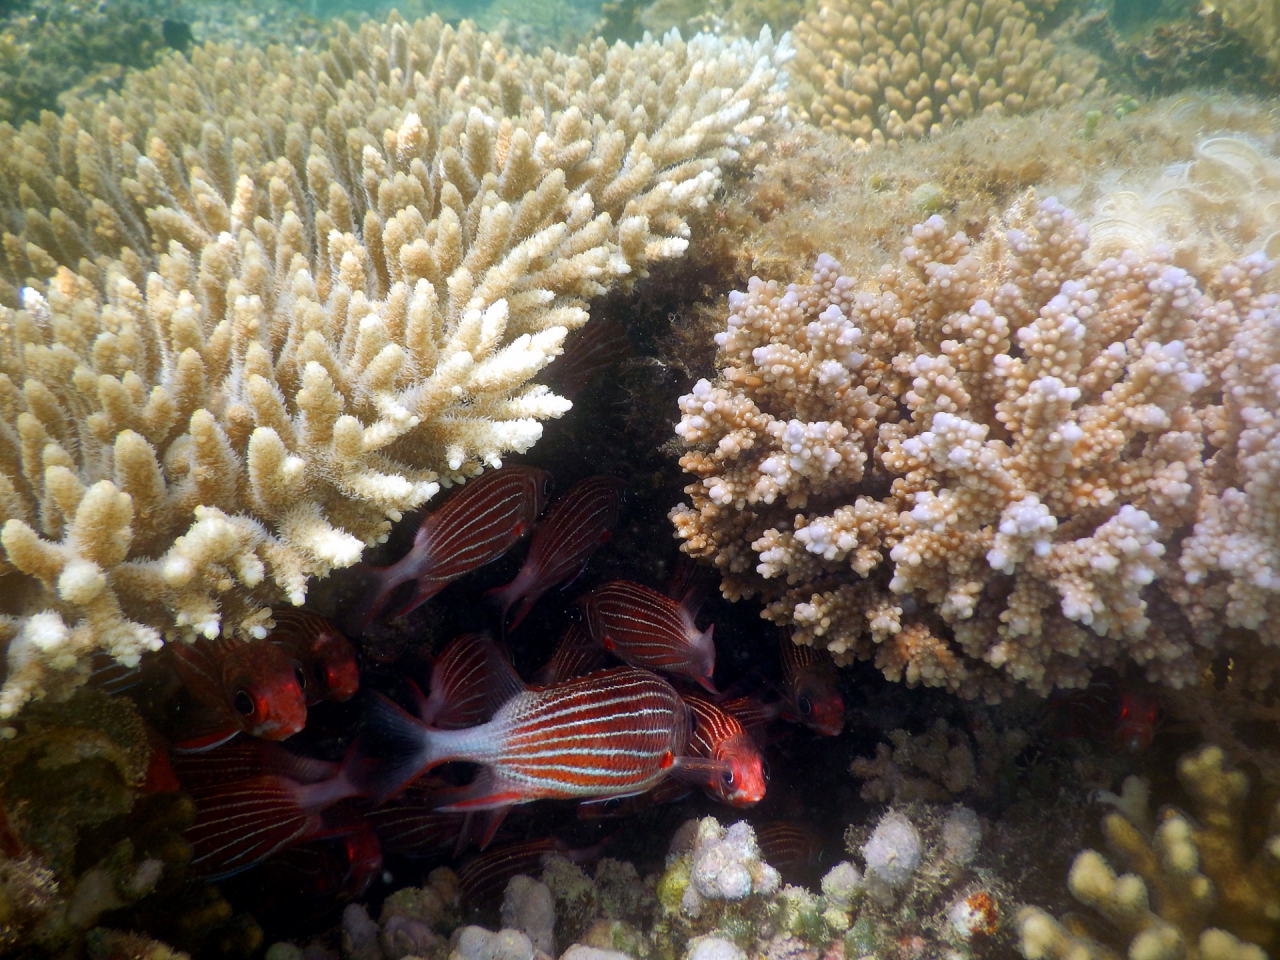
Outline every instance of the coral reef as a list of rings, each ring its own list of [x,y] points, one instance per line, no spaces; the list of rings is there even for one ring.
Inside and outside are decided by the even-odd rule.
[[[1280,77],[1280,11],[1275,4],[1261,0],[1201,0],[1200,15],[1220,14],[1226,27],[1243,38],[1251,45],[1258,56],[1265,59],[1273,81]]]
[[[1274,952],[1280,933],[1280,890],[1274,868],[1277,843],[1275,813],[1271,815],[1269,837],[1251,829],[1249,780],[1242,772],[1228,768],[1222,749],[1207,745],[1178,762],[1178,779],[1191,803],[1190,816],[1169,805],[1153,816],[1149,804],[1150,785],[1136,776],[1126,779],[1120,796],[1105,797],[1116,809],[1104,818],[1103,829],[1112,852],[1130,872],[1118,876],[1106,858],[1092,849],[1079,853],[1067,879],[1072,896],[1101,915],[1107,923],[1091,925],[1091,934],[1063,925],[1039,907],[1024,907],[1016,919],[1022,954],[1030,960],[1052,957],[1103,958],[1122,955],[1153,960],[1181,957],[1203,960],[1260,960]]]
[[[1157,252],[1096,261],[1084,257],[1089,233],[1068,210],[1048,200],[1022,203],[977,245],[935,216],[915,228],[899,259],[868,284],[843,274],[831,258],[820,257],[811,282],[786,288],[754,279],[747,292],[731,295],[728,329],[716,336],[723,371],[715,384],[703,379],[681,401],[682,466],[697,478],[671,515],[685,553],[715,562],[726,598],[762,595],[767,619],[792,626],[795,642],[824,646],[841,660],[870,659],[890,678],[998,700],[1016,680],[1039,692],[1085,685],[1095,667],[1131,660],[1154,681],[1177,687],[1199,677],[1205,640],[1190,629],[1260,628],[1279,594],[1272,579],[1272,510],[1261,499],[1277,474],[1267,455],[1276,417],[1261,392],[1279,345],[1276,301],[1263,292],[1272,266],[1260,254],[1223,268],[1203,293],[1194,278]],[[1195,524],[1191,538],[1181,544],[1174,533]]]
[[[873,802],[911,803],[920,801],[947,802],[964,795],[990,797],[1002,782],[1006,768],[1030,743],[1030,735],[1020,727],[997,728],[993,723],[974,724],[967,728],[954,726],[939,717],[928,730],[914,735],[900,728],[888,733],[890,744],[877,743],[874,758],[855,758],[850,769],[854,776],[865,781],[860,792],[862,799]]]
[[[102,915],[132,904],[160,889],[172,892],[179,883],[191,850],[179,836],[192,815],[190,804],[176,794],[157,793],[148,781],[155,755],[149,735],[130,701],[86,690],[64,704],[34,706],[0,743],[0,949],[32,948],[52,952],[72,950],[83,941]]]
[[[915,4],[904,1],[835,0],[810,13],[796,27],[793,102],[817,124],[855,139],[861,145],[892,143],[937,132],[960,120],[981,112],[1020,113],[1077,99],[1093,85],[1098,63],[1087,56],[1057,57],[1052,44],[1039,38],[1026,8],[1019,0],[953,0]]]
[[[570,404],[531,379],[559,353],[567,331],[585,323],[587,299],[645,276],[648,264],[681,254],[688,244],[685,217],[702,205],[776,105],[775,60],[786,56],[764,33],[756,45],[704,37],[585,49],[580,56],[523,57],[465,24],[456,30],[433,18],[411,26],[397,20],[336,36],[325,55],[206,47],[129,79],[122,93],[17,131],[3,130],[4,276],[0,322],[0,537],[8,666],[0,715],[11,715],[26,699],[81,680],[87,654],[104,649],[126,664],[173,637],[264,634],[272,601],[302,602],[309,578],[352,563],[405,512],[539,439],[542,419],[562,414]]]

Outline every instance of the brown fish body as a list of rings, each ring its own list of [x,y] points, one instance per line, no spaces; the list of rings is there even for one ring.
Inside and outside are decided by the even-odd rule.
[[[177,674],[195,699],[216,712],[233,728],[253,736],[271,740],[282,740],[300,731],[306,723],[306,705],[298,670],[287,654],[276,644],[266,639],[219,638],[214,640],[201,639],[191,643],[168,644]]]
[[[618,520],[622,492],[626,482],[612,476],[596,475],[581,480],[553,505],[535,530],[527,556],[515,579],[506,586],[487,592],[501,604],[501,617],[504,629],[515,629],[544,593],[556,585],[574,577],[581,571],[596,549],[608,540]],[[514,603],[516,607],[514,619],[507,625],[508,612]]]
[[[700,632],[695,624],[693,615],[685,605],[643,585],[625,580],[615,580],[598,587],[575,602],[583,612],[589,633],[593,640],[632,666],[664,671],[689,677],[712,693],[716,692],[712,683],[715,661],[714,626]]]
[[[531,530],[543,508],[551,477],[545,470],[517,464],[488,472],[469,482],[424,519],[415,536],[411,551],[393,565],[377,571],[377,586],[362,624],[366,624],[377,615],[398,586],[411,580],[418,581],[412,600],[395,611],[400,616],[416,608],[456,579],[500,557]]]

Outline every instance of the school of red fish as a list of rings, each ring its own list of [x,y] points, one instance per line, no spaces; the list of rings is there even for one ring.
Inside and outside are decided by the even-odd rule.
[[[628,580],[610,580],[580,592],[568,607],[572,616],[551,657],[525,682],[509,657],[521,625],[554,589],[574,582],[620,521],[625,482],[603,474],[582,479],[547,506],[553,478],[545,471],[519,464],[490,471],[460,488],[423,518],[408,552],[391,566],[366,570],[371,586],[342,626],[301,609],[278,610],[265,637],[172,644],[155,661],[129,671],[104,661],[91,680],[101,690],[162,695],[174,724],[161,783],[184,790],[195,802],[196,818],[187,833],[197,874],[218,881],[258,867],[267,888],[283,878],[312,897],[337,903],[361,895],[382,869],[384,853],[445,859],[477,847],[462,869],[463,893],[479,903],[511,875],[550,852],[591,859],[599,849],[574,850],[555,837],[491,844],[511,808],[541,800],[577,803],[579,819],[613,817],[682,798],[694,790],[737,808],[759,803],[767,788],[762,752],[770,725],[781,717],[832,737],[844,728],[844,707],[832,662],[780,637],[780,679],[766,694],[732,695],[716,690],[713,625],[697,626],[697,591],[677,585],[668,592]],[[461,633],[433,657],[426,694],[406,676],[362,690],[360,639],[377,621],[403,616],[527,539],[528,549],[514,580],[483,595],[493,608],[492,633]],[[283,743],[305,729],[309,710],[326,701],[347,702],[358,694],[359,734],[348,742],[343,760],[318,759]],[[776,856],[783,859],[814,844],[779,825]]]

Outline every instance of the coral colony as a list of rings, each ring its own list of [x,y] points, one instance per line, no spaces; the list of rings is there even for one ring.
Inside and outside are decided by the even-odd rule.
[[[0,954],[73,960],[925,960],[1263,960],[1280,952],[1280,249],[1280,111],[1275,104],[1276,4],[1236,0],[1126,39],[1164,79],[1206,75],[1205,45],[1254,51],[1215,77],[1221,91],[1150,100],[1123,69],[1084,47],[1122,26],[1075,1],[925,0],[607,4],[592,37],[534,50],[533,30],[395,15],[320,26],[282,13],[276,46],[231,29],[256,3],[158,31],[176,52],[143,51],[142,69],[99,83],[33,66],[75,11],[0,34],[0,115],[22,117],[58,95],[58,107],[0,137]],[[101,8],[74,29],[116,22]]]

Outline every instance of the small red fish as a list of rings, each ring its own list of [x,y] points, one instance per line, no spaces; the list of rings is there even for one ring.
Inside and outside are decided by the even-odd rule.
[[[440,810],[501,810],[538,799],[575,799],[643,793],[668,774],[684,750],[689,728],[686,707],[669,683],[649,672],[621,666],[541,689],[526,689],[507,701],[488,723],[458,731],[430,728],[385,698],[376,698],[368,725],[393,742],[401,755],[387,762],[370,791],[384,798],[393,794],[418,775],[451,760],[483,764],[484,770],[460,797]]]
[[[540,686],[547,686],[597,671],[606,667],[609,661],[608,653],[601,647],[593,642],[580,621],[572,619],[566,628],[550,659],[534,676],[535,683]]]
[[[613,366],[631,357],[634,352],[623,324],[617,321],[602,319],[594,319],[570,337],[562,354],[550,367],[548,379],[554,383],[557,391],[572,400],[595,378]]]
[[[309,707],[322,700],[345,701],[354,696],[359,686],[359,670],[354,648],[338,628],[328,620],[295,607],[278,607],[273,610],[274,627],[267,639],[279,645],[299,667],[304,696]]]
[[[716,693],[712,680],[715,662],[714,625],[701,632],[696,627],[693,614],[687,605],[640,584],[624,580],[615,580],[598,587],[575,602],[583,612],[589,633],[594,640],[629,664],[679,674],[690,678],[712,693]]]
[[[1159,725],[1160,713],[1158,700],[1147,690],[1128,687],[1121,681],[1113,683],[1098,679],[1084,689],[1063,691],[1057,689],[1050,695],[1045,708],[1046,732],[1053,739],[1088,739],[1115,749],[1134,751],[1150,746]]]
[[[747,806],[759,802],[765,795],[765,778],[760,753],[755,743],[736,719],[711,701],[695,695],[685,695],[684,701],[691,714],[692,726],[687,748],[687,758],[682,758],[681,767],[690,767],[690,758],[700,758],[714,762],[696,782],[716,798],[735,806]]]
[[[410,857],[433,857],[445,855],[453,851],[463,833],[469,815],[461,812],[442,812],[438,808],[457,795],[459,789],[434,776],[425,776],[412,781],[399,793],[387,802],[364,811],[364,816],[375,831],[387,851]]]
[[[524,563],[514,580],[505,586],[488,591],[484,596],[493,598],[500,606],[503,629],[515,629],[547,590],[578,575],[597,548],[608,540],[617,522],[625,481],[610,476],[596,475],[581,480],[553,505],[535,531]],[[514,619],[507,625],[508,611],[518,601]]]
[[[195,699],[215,712],[228,729],[227,737],[238,731],[268,740],[282,740],[300,731],[306,723],[306,707],[300,670],[279,645],[265,639],[240,640],[235,638],[220,638],[215,640],[199,639],[193,643],[175,642],[167,645],[179,677]]]
[[[256,752],[242,743],[232,743],[218,750],[178,758],[178,774],[185,792],[194,800],[197,816],[185,835],[193,850],[191,865],[197,875],[213,880],[230,876],[263,861],[284,848],[309,840],[347,832],[351,828],[325,821],[324,812],[342,800],[363,795],[350,776],[353,757],[341,765],[292,756],[281,748]]]
[[[827,654],[816,651],[813,647],[795,644],[784,635],[780,642],[783,679],[783,695],[787,702],[787,710],[782,713],[783,719],[802,723],[823,736],[838,736],[844,728],[845,705],[841,695],[834,662]]]
[[[1150,746],[1160,721],[1159,701],[1150,693],[1143,691],[1127,691],[1121,695],[1118,704],[1113,740],[1127,751],[1134,752]]]
[[[469,482],[423,520],[409,553],[391,566],[377,570],[376,589],[360,621],[365,627],[381,610],[396,588],[412,579],[418,582],[411,600],[397,609],[396,616],[403,615],[424,603],[452,581],[500,557],[532,529],[543,507],[551,478],[547,471],[517,464],[490,471]]]

